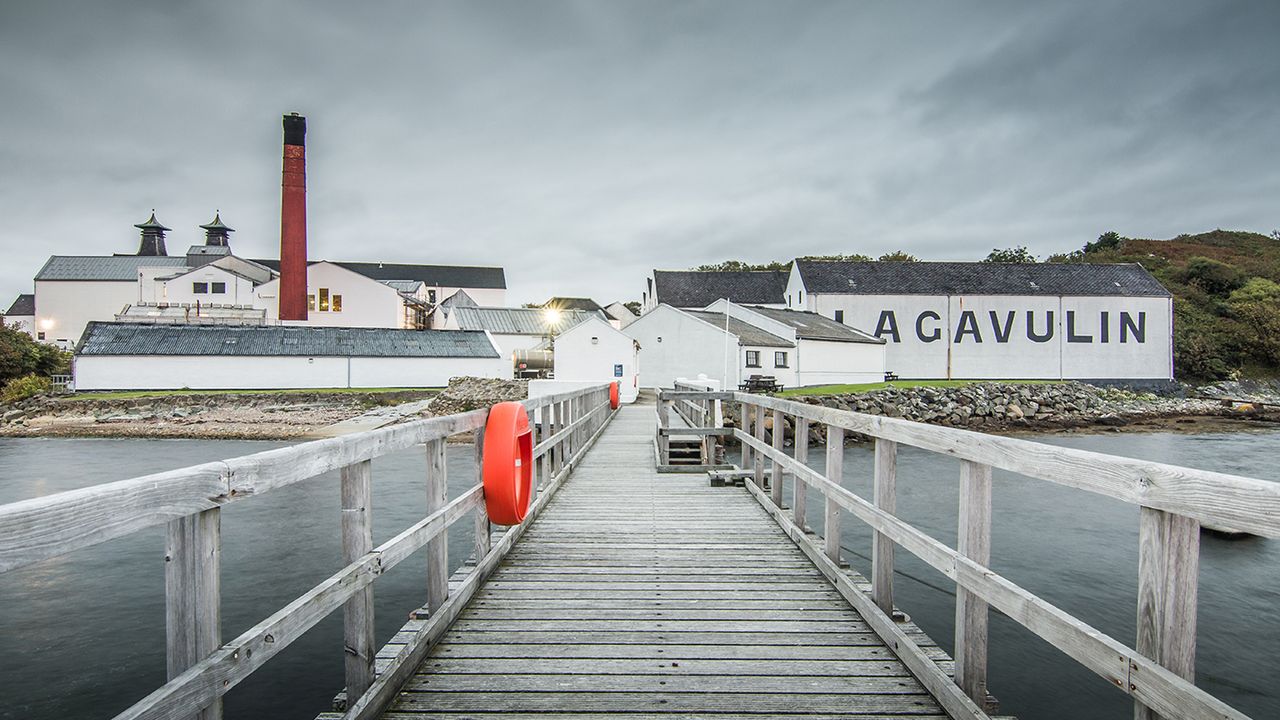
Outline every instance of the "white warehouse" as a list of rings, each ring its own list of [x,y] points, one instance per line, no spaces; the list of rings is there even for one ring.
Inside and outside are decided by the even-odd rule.
[[[491,338],[484,332],[315,327],[167,325],[90,322],[76,350],[73,369],[76,390],[352,388],[393,387],[444,387],[452,376],[511,377],[511,359],[500,355]]]
[[[1172,379],[1172,295],[1139,264],[1011,264],[939,262],[836,262],[801,260],[794,261],[786,290],[786,305],[869,330],[887,342],[887,370],[905,379]]]

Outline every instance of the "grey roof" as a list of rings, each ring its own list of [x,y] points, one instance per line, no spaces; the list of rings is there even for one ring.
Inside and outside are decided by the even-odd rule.
[[[776,321],[789,325],[795,329],[797,338],[804,339],[873,344],[885,344],[885,340],[813,312],[755,306],[749,306],[749,309]]]
[[[554,308],[560,310],[603,311],[603,307],[590,298],[561,297],[557,296],[549,299],[541,305],[544,308]]]
[[[654,270],[654,292],[657,302],[681,308],[703,308],[720,299],[727,299],[738,304],[783,304],[789,273],[785,271],[666,271]]]
[[[812,293],[892,295],[904,294],[937,295],[1143,296],[1170,297],[1170,293],[1154,277],[1138,264],[1077,264],[1073,263],[1015,264],[947,262],[832,262],[797,260],[796,264],[806,291]]]
[[[232,254],[229,246],[213,245],[208,245],[202,244],[200,245],[192,245],[186,250],[186,255],[201,255],[224,256]]]
[[[545,310],[540,308],[501,308],[456,306],[453,310],[460,328],[464,330],[487,330],[496,334],[513,334],[536,335],[548,334],[552,329],[548,323]],[[570,310],[561,312],[560,323],[553,329],[558,333],[576,325],[589,317],[595,316],[605,319],[604,314]]]
[[[499,267],[455,266],[333,261],[337,265],[375,280],[418,280],[432,286],[506,289],[504,269]],[[279,259],[261,259],[253,261],[279,272]]]
[[[81,355],[249,356],[288,356],[493,358],[500,357],[483,332],[322,327],[145,325],[126,323],[90,322],[80,340],[76,352]]]
[[[144,256],[128,255],[106,256],[56,256],[51,256],[34,278],[38,281],[136,281],[138,269],[142,267],[186,267],[187,261],[185,256]]]
[[[444,307],[448,308],[461,307],[478,307],[478,305],[465,290],[459,289],[439,304]]]
[[[5,314],[3,315],[7,317],[12,316],[16,317],[21,316],[34,316],[35,312],[35,298],[34,294],[20,294],[11,305]]]
[[[742,345],[773,347],[795,347],[794,343],[734,317],[727,317],[728,331],[737,336]],[[708,311],[686,311],[691,315],[722,329],[726,327],[726,314]]]
[[[415,293],[424,283],[419,280],[381,280],[380,282],[393,288],[402,293]]]

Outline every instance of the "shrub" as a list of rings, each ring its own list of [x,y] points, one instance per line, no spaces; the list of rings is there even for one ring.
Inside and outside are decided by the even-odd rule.
[[[7,404],[17,402],[34,396],[49,391],[53,385],[48,377],[31,374],[8,381],[0,392],[0,401]]]
[[[1244,285],[1245,279],[1244,274],[1236,267],[1223,262],[1204,257],[1193,257],[1188,260],[1186,271],[1187,282],[1199,287],[1208,293],[1218,295],[1226,295]]]

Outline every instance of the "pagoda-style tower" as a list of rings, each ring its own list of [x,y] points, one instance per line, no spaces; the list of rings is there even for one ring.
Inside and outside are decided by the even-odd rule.
[[[206,246],[214,246],[229,247],[229,234],[235,230],[227,226],[222,223],[219,212],[215,212],[215,217],[210,223],[198,226],[206,231]]]
[[[153,208],[151,215],[147,221],[141,224],[136,224],[135,227],[141,229],[141,244],[137,256],[167,256],[165,244],[165,232],[171,230],[158,222]]]

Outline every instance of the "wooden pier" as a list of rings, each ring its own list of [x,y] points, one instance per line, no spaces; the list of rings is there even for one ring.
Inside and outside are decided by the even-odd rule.
[[[448,498],[444,442],[463,433],[473,436],[478,460],[487,410],[428,419],[0,506],[0,573],[159,524],[169,527],[165,563],[169,679],[117,718],[219,718],[224,694],[329,614],[343,610],[346,687],[324,718],[488,718],[539,715],[547,720],[627,717],[986,718],[993,708],[986,681],[987,610],[994,607],[1135,699],[1135,718],[1246,718],[1193,684],[1199,527],[1202,522],[1280,538],[1280,484],[858,414],[758,395],[684,386],[660,394],[656,403],[610,410],[607,385],[525,401],[535,434],[536,497],[522,525],[492,529],[479,484]],[[1137,648],[1131,648],[1000,576],[988,566],[993,467],[1113,497],[1142,507]],[[283,486],[340,471],[344,568],[229,642],[222,638],[220,508]],[[897,446],[908,445],[959,459],[959,544],[952,548],[895,516]],[[371,459],[416,445],[425,451],[428,504],[422,519],[379,546],[371,544]],[[907,620],[893,602],[894,554],[911,552],[957,584],[955,662]],[[373,594],[379,576],[425,547],[424,605],[380,651],[374,637]],[[857,432],[875,440],[874,495],[865,499],[841,486],[844,434]],[[856,520],[874,528],[870,581],[841,563],[841,527]],[[447,528],[465,520],[476,529],[470,561],[450,578]],[[810,430],[820,428],[827,441],[822,471],[810,466]],[[730,439],[743,445],[742,469],[722,466],[723,444]],[[821,498],[822,522],[804,517],[808,498]],[[736,428],[720,422],[731,402],[741,418]],[[712,484],[708,472],[746,482]]]

